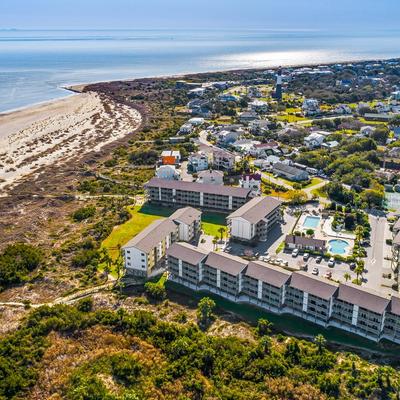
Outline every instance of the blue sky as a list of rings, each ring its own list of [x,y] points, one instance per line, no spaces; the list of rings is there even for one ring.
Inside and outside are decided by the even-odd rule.
[[[51,0],[0,0],[0,28],[39,29],[78,29],[191,28],[217,28],[316,29],[336,30],[354,28],[365,30],[377,28],[400,28],[400,0],[199,0]]]

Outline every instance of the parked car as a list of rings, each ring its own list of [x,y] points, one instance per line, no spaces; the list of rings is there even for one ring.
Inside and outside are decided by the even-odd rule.
[[[292,257],[297,257],[299,253],[299,250],[298,249],[294,249],[292,252]]]
[[[300,265],[300,270],[305,271],[309,270],[308,269],[308,264],[306,263]]]
[[[334,267],[335,265],[335,261],[334,257],[331,257],[328,262],[328,267]]]
[[[325,275],[324,277],[328,279],[331,279],[332,277],[332,272],[330,271],[328,271]]]
[[[313,276],[314,275],[318,275],[319,273],[319,271],[317,267],[314,267],[312,271]]]
[[[322,259],[322,256],[317,256],[316,258],[316,262],[319,263],[321,263]]]
[[[310,255],[309,253],[304,253],[303,258],[304,261],[307,261],[309,259]]]

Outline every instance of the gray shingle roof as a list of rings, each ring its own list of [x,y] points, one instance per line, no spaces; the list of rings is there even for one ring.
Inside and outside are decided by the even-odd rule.
[[[285,243],[290,244],[298,244],[304,246],[325,247],[326,245],[326,241],[324,240],[316,239],[307,237],[291,235],[287,235],[285,239]]]
[[[177,230],[177,226],[172,220],[168,219],[161,219],[155,221],[139,233],[121,248],[127,248],[134,247],[146,253],[150,252],[159,242],[169,234]]]
[[[182,222],[183,223],[189,225],[198,220],[202,213],[201,211],[196,209],[192,207],[185,207],[177,210],[169,217],[170,220]]]
[[[386,297],[379,293],[367,288],[352,284],[348,283],[346,284],[340,284],[337,298],[339,299],[358,306],[379,314],[382,314],[386,309],[390,302],[390,298]]]
[[[170,246],[166,253],[169,257],[170,256],[174,257],[192,265],[197,265],[207,256],[209,252],[205,250],[187,243],[183,242],[177,242]]]
[[[304,171],[298,168],[282,163],[279,162],[274,164],[273,169],[277,171],[281,171],[285,173],[287,173],[291,175],[297,175],[304,172]]]
[[[153,187],[159,188],[174,189],[187,191],[198,192],[220,195],[231,196],[241,198],[247,198],[252,190],[242,188],[229,186],[208,184],[193,182],[178,181],[166,180],[157,178],[153,178],[143,186],[146,188]]]
[[[248,276],[262,281],[276,287],[280,288],[290,279],[291,273],[281,268],[259,261],[251,261],[248,266],[245,272],[245,276]]]
[[[338,289],[338,284],[327,279],[322,278],[313,276],[305,272],[294,272],[291,277],[290,286],[298,289],[302,291],[323,299],[328,300],[333,296]]]
[[[252,223],[257,223],[272,212],[281,205],[281,202],[271,197],[267,196],[263,197],[256,197],[251,200],[235,211],[228,216],[228,219],[233,218],[240,217]]]
[[[211,252],[208,256],[204,264],[216,269],[218,269],[231,275],[236,276],[245,269],[248,263],[247,261],[239,257],[225,253],[217,252]]]

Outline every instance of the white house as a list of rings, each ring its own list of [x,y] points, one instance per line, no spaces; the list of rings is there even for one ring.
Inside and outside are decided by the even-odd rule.
[[[192,124],[188,123],[184,123],[180,128],[178,133],[182,135],[184,135],[192,133],[193,129],[193,128]]]
[[[248,104],[251,111],[253,111],[257,113],[264,113],[268,112],[269,106],[267,102],[260,100],[254,100]]]
[[[168,180],[180,180],[181,178],[181,171],[174,166],[172,165],[162,165],[156,169],[156,174],[155,172],[156,177],[161,179]]]
[[[317,132],[312,132],[310,135],[304,138],[304,143],[307,147],[311,149],[321,147],[321,146],[325,139],[325,136]]]
[[[372,126],[364,126],[360,128],[360,134],[366,137],[371,135],[375,130],[376,128]]]
[[[352,112],[351,108],[348,105],[342,104],[339,105],[338,104],[334,110],[334,113],[341,115],[351,114]]]
[[[266,143],[259,143],[254,144],[250,150],[250,154],[255,157],[265,157],[269,154],[273,154],[275,150],[277,150],[279,146],[279,143],[275,141],[272,140]]]
[[[223,180],[224,174],[222,171],[214,170],[205,170],[199,172],[197,182],[205,184],[209,184],[222,185],[224,184]]]
[[[218,143],[226,145],[233,143],[238,140],[243,132],[239,130],[235,131],[231,130],[223,130],[217,134],[217,139]]]
[[[231,239],[236,240],[249,242],[256,241],[266,241],[268,238],[268,234],[275,224],[281,220],[280,211],[281,202],[269,196],[265,196],[263,197],[256,197],[251,200],[227,217],[227,220]]]
[[[251,149],[253,149],[255,145],[261,144],[261,142],[249,139],[240,139],[242,140],[238,140],[233,143],[232,142],[232,147],[236,150],[243,153],[251,153]]]
[[[243,188],[250,189],[254,195],[259,196],[261,193],[261,185],[262,179],[260,174],[254,173],[256,174],[247,174],[243,175],[239,181],[240,186]]]
[[[209,158],[207,154],[203,152],[196,152],[198,153],[191,154],[188,158],[188,166],[191,171],[196,172],[207,170],[209,167]]]
[[[193,126],[201,126],[203,123],[204,125],[205,119],[201,117],[195,117],[190,119],[189,119],[188,123],[192,125]]]
[[[314,99],[305,99],[302,106],[302,110],[305,116],[306,115],[314,115],[320,113],[320,106],[318,100]]]

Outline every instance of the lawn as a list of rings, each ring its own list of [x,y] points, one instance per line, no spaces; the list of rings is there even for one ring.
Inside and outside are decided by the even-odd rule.
[[[143,206],[137,206],[131,207],[130,205],[127,209],[131,215],[131,218],[125,223],[114,228],[112,232],[102,243],[102,247],[107,249],[111,257],[115,260],[118,256],[118,245],[123,245],[144,229],[154,221],[163,217],[167,217],[172,214],[173,210],[168,208],[157,207],[150,205],[145,205]]]
[[[222,227],[226,228],[226,216],[222,214],[217,213],[205,212],[202,216],[202,227],[205,234],[212,236],[220,236],[220,232],[217,230]]]
[[[318,188],[311,190],[311,194],[314,195],[314,194],[321,198],[328,198],[326,193],[325,192],[323,187],[319,187],[321,188]]]
[[[321,178],[315,177],[313,178],[312,178],[310,183],[303,187],[303,189],[309,188],[318,184],[324,181]]]

